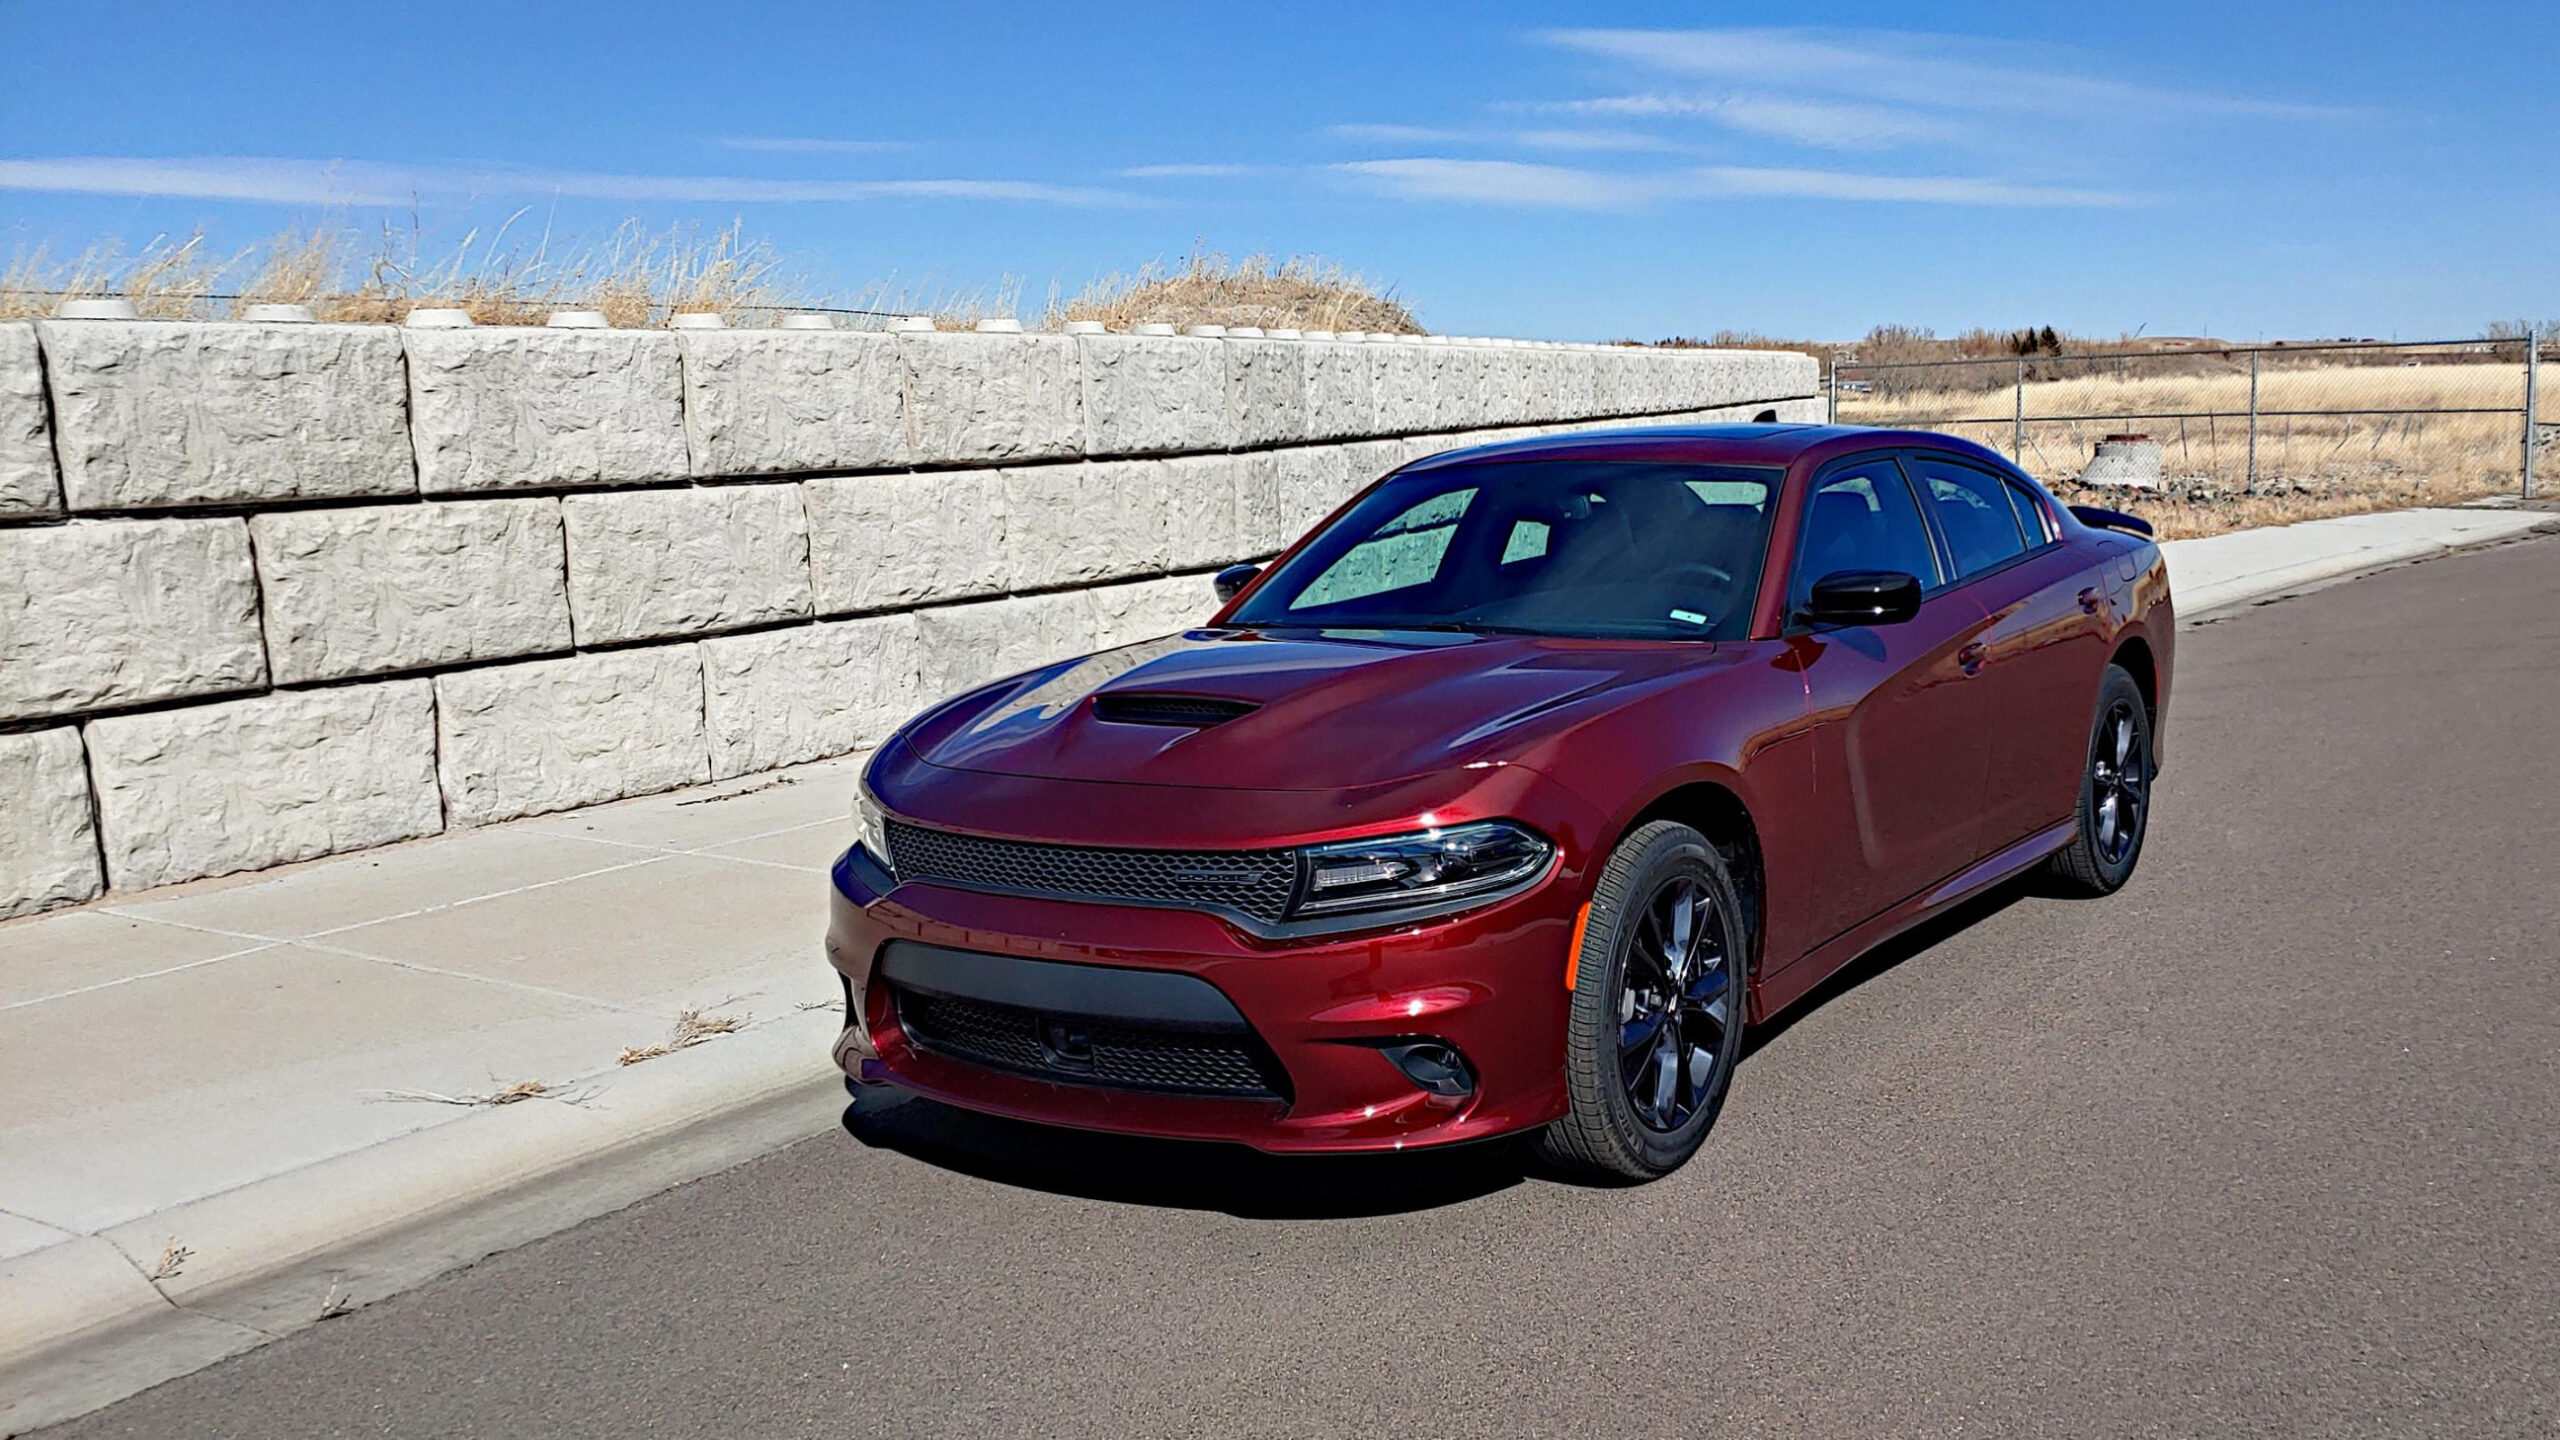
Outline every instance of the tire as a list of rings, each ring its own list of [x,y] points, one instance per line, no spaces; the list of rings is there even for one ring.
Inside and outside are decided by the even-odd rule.
[[[2110,664],[2103,673],[2091,728],[2090,743],[2080,776],[2072,842],[2047,860],[2047,872],[2057,888],[2070,895],[2094,898],[2115,892],[2131,877],[2141,854],[2151,810],[2151,784],[2156,768],[2152,758],[2150,717],[2138,686],[2124,669]]]
[[[1620,841],[1601,870],[1577,957],[1564,1056],[1571,1110],[1538,1134],[1537,1150],[1551,1165],[1592,1179],[1648,1181],[1678,1168],[1698,1150],[1721,1108],[1742,1046],[1751,935],[1724,859],[1702,834],[1684,825],[1659,820],[1640,826]],[[1679,915],[1687,912],[1687,941],[1679,940]]]

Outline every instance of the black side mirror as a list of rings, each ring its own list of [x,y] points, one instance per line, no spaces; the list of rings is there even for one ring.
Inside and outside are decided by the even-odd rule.
[[[1800,617],[1815,624],[1882,625],[1905,622],[1916,615],[1922,600],[1922,583],[1912,574],[1887,571],[1849,570],[1829,573],[1816,581]]]
[[[1251,564],[1238,564],[1217,572],[1213,579],[1213,587],[1221,603],[1231,600],[1259,574],[1261,567]]]

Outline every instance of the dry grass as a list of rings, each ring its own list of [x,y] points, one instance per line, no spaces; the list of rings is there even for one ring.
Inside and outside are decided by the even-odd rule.
[[[554,1098],[573,1102],[579,1097],[563,1094],[546,1081],[524,1080],[501,1085],[487,1092],[455,1094],[417,1090],[389,1090],[374,1092],[387,1098],[416,1101],[468,1108],[499,1107],[537,1098]]]
[[[181,1273],[184,1266],[194,1255],[192,1249],[181,1244],[174,1236],[165,1241],[163,1249],[154,1265],[146,1274],[146,1278],[154,1282],[164,1281],[175,1277]]]
[[[697,1009],[686,1009],[677,1016],[667,1041],[645,1046],[628,1047],[622,1052],[618,1063],[623,1066],[633,1065],[703,1043],[720,1035],[735,1033],[742,1023],[735,1017],[707,1014]]]
[[[1410,309],[1390,292],[1336,264],[1307,256],[1277,260],[1259,254],[1234,261],[1222,255],[1195,252],[1179,268],[1168,270],[1156,264],[1100,279],[1072,298],[1052,304],[1044,323],[1052,329],[1068,320],[1096,320],[1117,331],[1139,323],[1201,324],[1415,334],[1426,333]]]
[[[2521,364],[2294,364],[2290,361],[2260,375],[2255,477],[2251,479],[2247,373],[2095,374],[2026,384],[2023,464],[2068,500],[2110,504],[2142,515],[2170,539],[2341,514],[2455,503],[2517,491],[2520,465],[2523,376]],[[1837,417],[1845,423],[1921,427],[1946,431],[2009,454],[2014,444],[2013,391],[2006,385],[1995,391],[1841,395]],[[2146,433],[2164,446],[2163,487],[2155,493],[2078,485],[2099,439],[2124,432]],[[2422,409],[2490,409],[2505,413],[2420,415],[2371,413]],[[2186,419],[2038,419],[2059,416],[2138,416],[2185,412]]]

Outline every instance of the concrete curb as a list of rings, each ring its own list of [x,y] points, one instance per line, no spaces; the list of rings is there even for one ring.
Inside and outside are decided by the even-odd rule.
[[[2189,542],[2168,542],[2163,548],[2170,553],[2173,592],[2182,624],[2197,622],[2238,607],[2286,596],[2310,587],[2397,565],[2510,541],[2529,534],[2560,531],[2560,516],[2534,511],[2479,511],[2454,538],[2412,537],[2387,540],[2339,553],[2178,589],[2176,547]]]
[[[825,1059],[841,1019],[831,1010],[791,1014],[593,1081],[587,1097],[572,1103],[535,1100],[483,1111],[118,1225],[99,1235],[77,1236],[0,1261],[0,1434],[15,1434],[67,1419],[500,1252],[829,1129],[844,1110],[841,1079]],[[175,1273],[156,1281],[145,1276],[170,1236],[194,1252]]]

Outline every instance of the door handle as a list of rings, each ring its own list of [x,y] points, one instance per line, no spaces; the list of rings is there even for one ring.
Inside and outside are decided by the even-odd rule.
[[[2103,593],[2095,587],[2085,587],[2077,592],[2077,603],[2084,613],[2096,615],[2106,604]]]
[[[1965,674],[1969,676],[1979,672],[1987,656],[1987,647],[1978,641],[1966,645],[1957,652],[1956,661]]]

